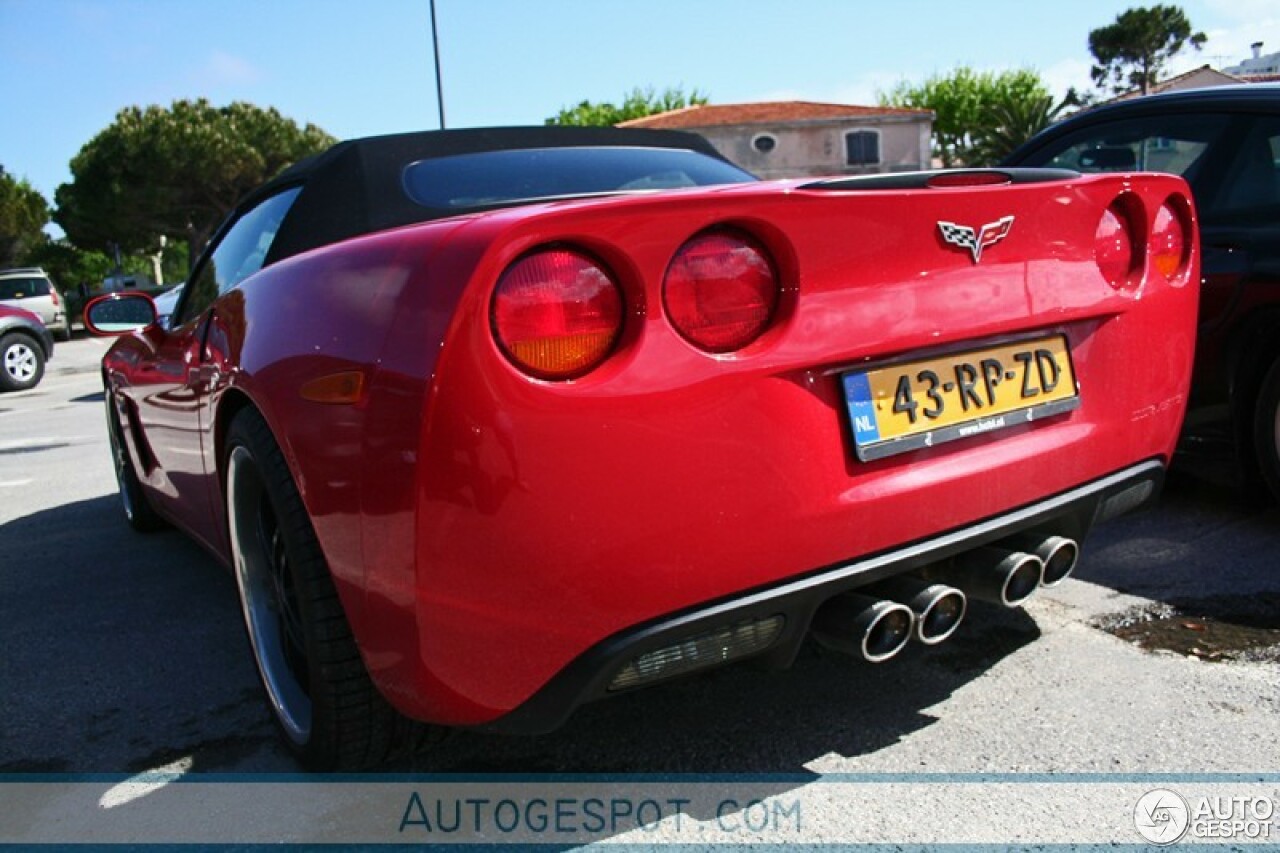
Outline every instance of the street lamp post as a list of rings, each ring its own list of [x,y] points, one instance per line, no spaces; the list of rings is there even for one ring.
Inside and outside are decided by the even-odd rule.
[[[432,40],[439,118],[439,125],[442,130],[446,127],[441,73],[437,23],[435,7],[435,0],[429,0],[430,9]]]

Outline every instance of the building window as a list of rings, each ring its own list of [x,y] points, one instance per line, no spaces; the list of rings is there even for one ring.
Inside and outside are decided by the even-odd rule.
[[[875,165],[880,163],[880,155],[879,146],[880,136],[878,131],[872,130],[860,130],[845,133],[846,165],[853,166]]]
[[[767,154],[773,151],[777,145],[777,139],[773,135],[766,133],[756,134],[751,143],[753,148],[758,152],[762,154]]]

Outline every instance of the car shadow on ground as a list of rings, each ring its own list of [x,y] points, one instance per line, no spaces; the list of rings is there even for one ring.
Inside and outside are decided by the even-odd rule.
[[[1094,624],[1149,650],[1161,649],[1208,660],[1251,660],[1280,662],[1280,569],[1275,558],[1280,552],[1280,509],[1234,480],[1230,458],[1210,455],[1178,459],[1155,509],[1098,527],[1087,546],[1077,578],[1155,602],[1110,614]]]
[[[295,772],[299,769],[277,741],[261,695],[241,623],[233,579],[208,555],[178,532],[138,536],[124,524],[117,498],[112,494],[43,511],[0,526],[0,538],[8,544],[0,564],[0,622],[6,625],[7,652],[0,666],[5,731],[0,734],[0,772],[138,772],[178,762],[189,771]],[[768,671],[744,664],[584,706],[560,730],[543,736],[509,736],[461,730],[428,751],[381,769],[412,772],[595,773],[742,772],[796,774],[805,764],[830,753],[851,757],[877,751],[935,722],[928,709],[1040,634],[1026,613],[976,604],[954,637],[937,648],[910,647],[895,659],[875,666],[810,648],[789,671]]]
[[[205,769],[234,769],[236,757],[273,743],[274,733],[264,715],[239,618],[233,579],[186,537],[171,531],[142,537],[128,529],[116,495],[108,495],[35,513],[0,526],[0,540],[6,543],[0,558],[0,624],[4,624],[5,654],[0,657],[0,714],[6,722],[0,735],[0,772],[130,772],[157,767],[167,757],[197,753],[203,740],[218,744],[218,754],[209,754]]]

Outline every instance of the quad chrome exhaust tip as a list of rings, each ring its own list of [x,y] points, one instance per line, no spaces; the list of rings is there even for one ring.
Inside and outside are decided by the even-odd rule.
[[[933,582],[909,575],[901,575],[876,582],[858,591],[868,595],[889,599],[905,604],[915,614],[913,637],[926,645],[935,645],[949,638],[959,626],[967,610],[967,599],[962,591],[950,585]]]
[[[1077,565],[1080,549],[1077,542],[1067,537],[1026,532],[1017,535],[1000,543],[1029,553],[1040,559],[1044,566],[1041,586],[1053,587],[1059,584],[1069,576]]]
[[[839,595],[820,606],[811,624],[811,635],[825,647],[872,662],[886,661],[899,653],[912,637],[929,646],[948,640],[966,616],[968,596],[1014,609],[1024,604],[1041,586],[1053,587],[1071,575],[1079,558],[1079,544],[1071,538],[1027,531],[1007,538],[994,545],[982,546],[912,574],[890,577]]]
[[[825,647],[872,662],[880,662],[890,659],[900,651],[912,636],[915,626],[915,615],[909,607],[898,602],[875,598],[857,593],[844,593],[829,600],[818,609],[811,627],[814,638]]]
[[[960,588],[971,597],[1013,608],[1021,606],[1034,594],[1041,584],[1044,576],[1044,563],[1035,554],[994,546],[984,546],[959,555],[954,561],[935,570],[937,577]]]

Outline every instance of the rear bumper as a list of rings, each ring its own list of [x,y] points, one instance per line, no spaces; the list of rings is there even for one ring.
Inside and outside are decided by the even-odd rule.
[[[402,713],[453,726],[488,725],[515,713],[589,660],[591,675],[568,677],[582,696],[553,703],[565,709],[602,691],[593,679],[614,677],[597,652],[621,637],[646,637],[651,626],[837,570],[834,592],[917,566],[908,549],[955,534],[972,547],[1031,526],[1051,511],[1063,517],[1052,533],[1080,540],[1092,522],[1096,499],[1074,511],[1061,500],[1153,459],[1166,464],[1177,438],[1186,372],[1135,371],[1133,322],[1087,322],[1046,330],[1069,335],[1083,388],[1078,409],[985,435],[868,462],[855,460],[837,370],[738,375],[642,397],[592,396],[593,388],[508,388],[495,375],[440,389],[440,398],[458,402],[435,408],[424,437],[415,535],[413,590],[386,589],[385,600],[413,601],[394,621],[383,616],[366,636],[384,638],[386,653],[365,649],[375,678]],[[803,606],[789,621],[784,648],[806,630],[812,611]],[[389,546],[371,566],[397,557]]]
[[[1163,482],[1165,467],[1158,461],[1149,461],[1014,511],[896,549],[816,571],[805,576],[656,619],[607,638],[583,653],[518,708],[483,727],[489,730],[523,734],[543,733],[559,727],[580,704],[635,688],[610,689],[615,676],[639,658],[736,626],[782,617],[782,628],[767,647],[739,659],[758,658],[783,667],[792,661],[806,637],[815,612],[832,597],[883,578],[916,570],[1026,530],[1042,530],[1082,540],[1092,525],[1146,505],[1156,497]],[[679,675],[711,669],[719,661],[683,669]]]

